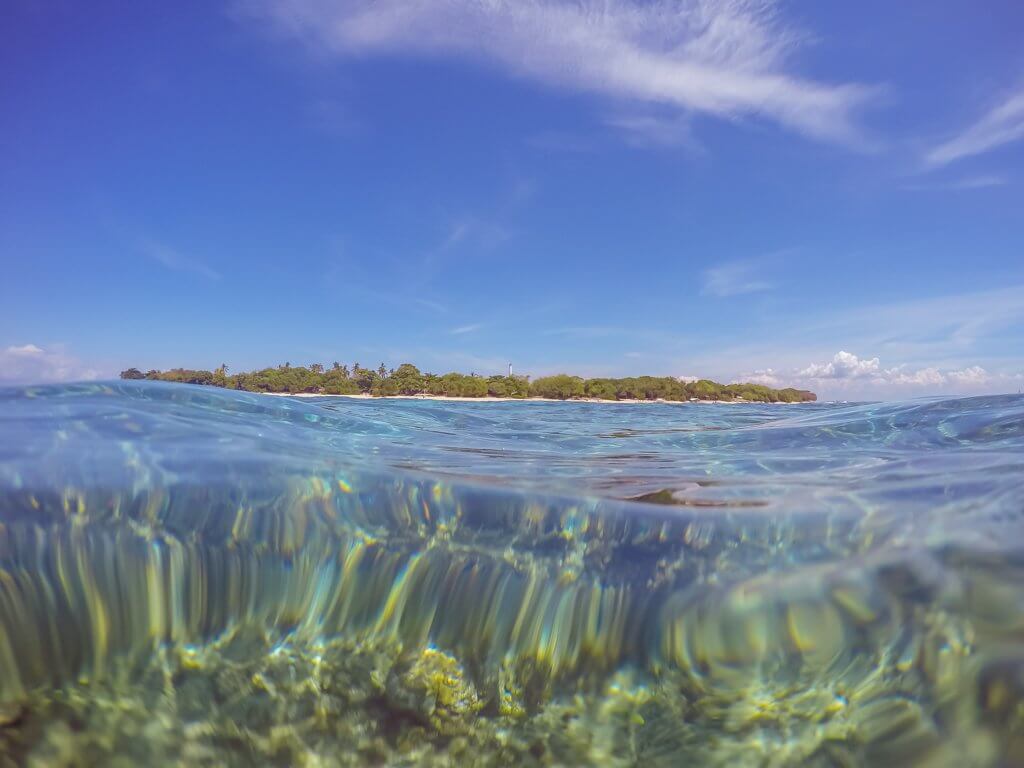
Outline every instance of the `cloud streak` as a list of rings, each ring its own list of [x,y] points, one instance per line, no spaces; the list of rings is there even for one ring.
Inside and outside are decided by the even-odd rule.
[[[925,155],[925,165],[929,168],[942,167],[958,160],[988,152],[1004,145],[1024,138],[1024,84],[1013,93],[974,123],[955,136],[936,146]]]
[[[872,98],[875,89],[858,84],[824,84],[790,73],[787,57],[799,45],[802,36],[782,23],[772,3],[754,0],[655,0],[641,4],[619,0],[489,0],[255,0],[241,5],[245,15],[258,17],[320,52],[342,55],[392,54],[466,57],[492,63],[511,74],[547,84],[727,119],[765,118],[811,138],[860,145],[864,139],[853,115]]]
[[[654,115],[639,114],[635,115],[614,115],[606,118],[605,123],[611,128],[620,133],[628,145],[638,148],[674,148],[685,147],[695,151],[700,151],[701,147],[692,137],[690,119],[685,116],[662,117]]]
[[[961,191],[993,188],[1006,185],[1008,181],[1005,177],[996,175],[980,175],[944,182],[939,182],[928,184],[914,184],[904,185],[903,189],[913,191]]]
[[[703,281],[702,294],[717,297],[728,297],[766,291],[773,287],[771,283],[763,278],[760,273],[760,265],[747,261],[739,261],[719,265],[703,272]]]
[[[204,263],[186,255],[162,243],[153,240],[143,239],[140,245],[142,252],[147,256],[168,269],[175,271],[192,273],[211,281],[221,280],[221,274]]]
[[[990,342],[1001,334],[1018,334],[1024,327],[1024,285],[1012,285],[1004,288],[869,306],[818,319],[814,326],[818,333],[830,336],[855,339],[869,348],[881,348],[888,354],[902,357],[924,357],[973,351],[980,342]]]
[[[445,238],[432,253],[445,253],[461,247],[471,246],[478,250],[492,250],[507,241],[511,236],[510,230],[494,222],[473,217],[463,217],[452,223]]]

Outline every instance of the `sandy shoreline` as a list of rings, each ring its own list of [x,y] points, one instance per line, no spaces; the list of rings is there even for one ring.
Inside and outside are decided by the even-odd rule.
[[[256,394],[305,398],[324,397],[372,400],[388,400],[392,399],[467,402],[513,402],[588,403],[616,405],[621,404],[662,404],[677,405],[700,404],[717,404],[740,405],[748,404],[761,405],[798,405],[802,403],[773,402],[769,403],[741,400],[701,400],[697,399],[680,401],[660,399],[651,400],[639,399],[610,400],[594,398],[583,398],[563,399],[534,397],[520,398],[487,396],[481,397],[461,397],[437,395],[400,395],[376,396],[364,393],[356,394],[329,394],[261,392]]]

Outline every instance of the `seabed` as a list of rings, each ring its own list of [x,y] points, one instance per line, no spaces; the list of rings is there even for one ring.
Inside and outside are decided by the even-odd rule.
[[[1024,764],[1024,657],[1020,653],[1024,561],[992,551],[908,541],[890,518],[823,515],[780,520],[754,513],[703,515],[642,505],[535,498],[415,478],[329,473],[281,479],[258,489],[150,486],[129,493],[85,487],[46,494],[11,489],[3,494],[4,524],[0,526],[0,765],[357,765],[846,766],[865,765],[984,766]]]

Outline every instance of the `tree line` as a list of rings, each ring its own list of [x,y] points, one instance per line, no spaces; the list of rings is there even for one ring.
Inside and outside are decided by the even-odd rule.
[[[376,369],[362,367],[358,362],[351,366],[335,362],[329,367],[316,363],[306,366],[293,366],[289,363],[255,371],[229,374],[226,364],[212,371],[177,368],[165,371],[151,370],[144,373],[135,367],[122,371],[120,377],[127,380],[152,380],[213,386],[245,391],[299,394],[366,394],[374,396],[429,395],[472,398],[491,397],[527,398],[539,397],[563,400],[591,398],[602,400],[666,400],[670,401],[713,400],[760,402],[805,402],[817,399],[813,392],[790,388],[778,389],[750,383],[722,384],[709,380],[683,381],[673,377],[642,376],[621,378],[590,378],[561,374],[534,379],[524,376],[483,376],[453,372],[444,374],[423,373],[414,365],[406,363],[389,370],[383,363]]]

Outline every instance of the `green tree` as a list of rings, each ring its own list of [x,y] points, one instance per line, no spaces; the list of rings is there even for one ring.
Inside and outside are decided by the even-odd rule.
[[[360,367],[356,364],[352,377],[360,391],[366,393],[370,393],[374,386],[380,378],[378,374],[372,370]]]
[[[567,399],[583,397],[585,393],[584,382],[582,378],[565,374],[559,374],[552,376],[539,378],[530,384],[530,395],[555,399]]]
[[[615,382],[612,379],[602,378],[596,379],[588,379],[585,383],[585,395],[588,397],[607,400],[616,400],[618,396]]]
[[[322,386],[324,394],[358,394],[360,390],[356,383],[348,375],[347,366],[333,367],[322,376]]]
[[[215,386],[258,392],[353,394],[361,392],[377,395],[409,395],[423,393],[456,397],[524,397],[531,396],[564,399],[587,397],[603,399],[660,399],[678,401],[693,398],[708,400],[742,400],[752,402],[803,402],[816,400],[814,392],[790,388],[779,390],[753,383],[736,383],[725,385],[705,379],[684,383],[672,377],[581,378],[564,374],[540,378],[531,383],[527,377],[494,375],[487,378],[453,372],[441,376],[422,372],[414,365],[405,362],[389,373],[383,364],[375,371],[355,363],[352,372],[336,361],[328,372],[318,363],[307,367],[292,367],[289,362],[276,367],[229,375],[226,363],[212,371],[176,368],[165,371],[151,370],[144,374],[137,367],[121,371],[121,379],[142,379]]]
[[[410,395],[418,394],[422,392],[424,387],[424,383],[422,374],[416,366],[408,363],[403,363],[389,376],[387,380],[395,394]]]
[[[488,395],[495,397],[524,398],[529,396],[529,391],[530,387],[528,378],[520,376],[508,376],[496,375],[487,378],[488,391]]]

